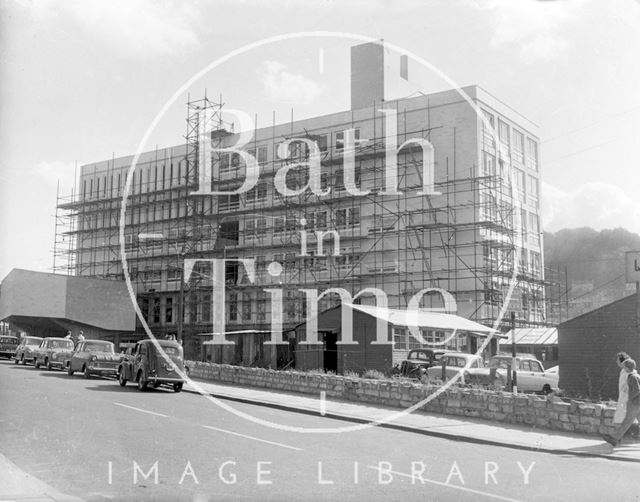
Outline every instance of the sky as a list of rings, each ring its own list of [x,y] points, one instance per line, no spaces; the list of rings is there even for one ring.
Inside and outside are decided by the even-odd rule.
[[[167,106],[144,149],[184,144],[187,97],[221,97],[226,107],[247,111],[262,126],[270,124],[274,114],[280,122],[349,109],[348,48],[359,41],[337,36],[293,38],[238,51],[267,38],[302,32],[336,32],[385,40],[429,62],[459,86],[478,84],[539,126],[542,179],[542,210],[544,231],[589,226],[598,229],[621,227],[640,233],[640,165],[635,150],[640,138],[640,0],[394,0],[343,1],[229,0],[206,1],[96,0],[0,0],[0,278],[16,267],[47,271],[52,268],[57,185],[64,196],[72,191],[77,165],[135,153],[159,112]],[[432,73],[424,75],[427,93],[452,87],[449,83]],[[192,77],[233,51],[242,52],[205,73],[175,95]]]

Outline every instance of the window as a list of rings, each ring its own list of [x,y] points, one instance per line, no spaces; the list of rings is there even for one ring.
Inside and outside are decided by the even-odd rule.
[[[256,317],[258,321],[266,321],[266,293],[263,291],[259,291],[256,306]]]
[[[154,298],[153,300],[152,321],[154,323],[159,323],[160,321],[160,298]]]
[[[485,120],[482,121],[482,125],[483,139],[484,146],[489,146],[493,148],[495,147],[494,128],[495,127],[494,116],[489,112],[485,110],[482,110],[483,114]],[[484,121],[488,122],[488,126]]]
[[[531,139],[532,138],[527,138],[527,147],[526,151],[527,161],[527,166],[532,168],[536,170],[538,169],[538,146],[535,140]]]
[[[498,131],[499,139],[502,144],[508,148],[510,144],[509,125],[505,122],[499,119],[498,122]]]
[[[324,135],[319,135],[314,137],[315,140],[318,146],[318,149],[322,152],[323,152],[327,151],[328,147],[328,135],[326,134],[322,134]]]
[[[238,303],[237,305],[238,299],[237,295],[234,291],[229,294],[229,299],[228,303],[229,307],[228,309],[229,315],[229,321],[237,321],[238,315]]]
[[[492,176],[496,174],[495,156],[490,154],[486,152],[483,152],[483,175],[488,176]]]
[[[263,238],[266,236],[267,230],[267,223],[266,218],[258,218],[256,222],[256,236],[259,238]]]
[[[296,253],[286,253],[285,256],[285,269],[289,271],[291,271],[295,270],[296,266]]]
[[[258,149],[258,155],[257,160],[260,165],[267,163],[267,157],[268,151],[267,146],[260,146]]]
[[[256,220],[252,219],[250,219],[245,221],[245,239],[247,240],[254,239],[255,237],[255,228]]]
[[[539,192],[538,194],[539,189],[538,180],[535,176],[528,175],[528,196],[535,202],[537,202],[539,197]]]
[[[407,350],[408,348],[406,332],[405,328],[393,328],[393,344],[394,342],[393,348],[397,350]]]
[[[239,194],[230,194],[228,195],[224,195],[218,196],[218,208],[220,212],[233,210],[239,208]]]
[[[539,275],[541,271],[541,260],[540,253],[534,252],[532,251],[530,254],[532,271],[535,275]]]
[[[250,321],[252,318],[252,299],[250,293],[243,293],[242,297],[243,301],[242,310],[242,319],[245,321]]]
[[[286,216],[278,216],[274,218],[274,234],[280,234],[284,233],[285,229]]]
[[[341,132],[336,132],[335,136],[336,140],[336,149],[341,150],[344,146],[344,131],[339,131]],[[360,129],[355,127],[354,138],[356,140],[360,139]]]
[[[513,138],[514,142],[513,147],[514,158],[519,162],[524,163],[524,134],[520,132],[513,128]]]
[[[220,224],[219,233],[219,237],[228,241],[228,244],[238,244],[239,238],[239,221],[225,221]]]
[[[266,257],[263,255],[257,255],[256,258],[255,267],[256,265],[256,273],[259,274],[263,274],[266,270]]]
[[[395,227],[395,223],[397,218],[393,216],[389,216],[375,215],[374,218],[373,227],[369,229],[369,232],[379,232],[389,230],[393,230]]]
[[[355,207],[353,208],[349,208],[348,213],[348,225],[352,227],[359,226],[360,224],[360,209],[359,207]]]
[[[317,211],[315,217],[315,228],[318,229],[326,229],[327,227],[327,212],[325,211]]]
[[[524,171],[520,170],[521,169],[514,168],[514,175],[517,194],[520,200],[525,200],[525,175]]]
[[[263,201],[267,199],[267,183],[261,182],[251,189],[245,193],[245,197],[246,203],[250,204]]]

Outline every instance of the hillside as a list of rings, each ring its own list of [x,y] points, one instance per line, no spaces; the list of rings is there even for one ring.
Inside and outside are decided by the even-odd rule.
[[[574,229],[563,229],[554,233],[545,233],[544,242],[545,267],[563,272],[566,268],[569,303],[569,318],[625,296],[636,290],[634,285],[625,285],[625,251],[640,250],[640,235],[633,233],[621,228],[598,231],[586,227]]]

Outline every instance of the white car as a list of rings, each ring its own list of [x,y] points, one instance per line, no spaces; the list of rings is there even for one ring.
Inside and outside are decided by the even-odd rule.
[[[516,357],[517,365],[517,383],[518,391],[527,392],[540,392],[547,394],[558,390],[559,374],[556,367],[545,370],[541,362],[531,356],[520,355]],[[502,383],[506,385],[507,377],[506,368],[512,364],[512,356],[508,355],[496,355],[491,358],[489,365],[490,368],[496,368],[496,373],[500,378]]]
[[[449,352],[442,355],[439,359],[438,364],[427,369],[427,376],[429,380],[442,380],[443,370],[445,373],[445,380],[447,381],[453,378],[459,373],[463,374],[459,382],[464,384],[465,376],[465,367],[472,370],[484,368],[483,361],[481,357],[474,354],[463,353],[459,352]]]

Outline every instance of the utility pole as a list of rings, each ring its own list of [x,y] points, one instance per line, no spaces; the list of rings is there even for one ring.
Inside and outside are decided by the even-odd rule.
[[[511,346],[512,350],[512,387],[513,394],[517,394],[517,370],[516,347],[516,315],[515,311],[511,311],[511,324],[512,342]]]
[[[179,280],[179,290],[177,327],[177,337],[179,342],[185,347],[184,338],[183,328],[184,308],[184,255],[179,255],[179,263],[180,267]]]

